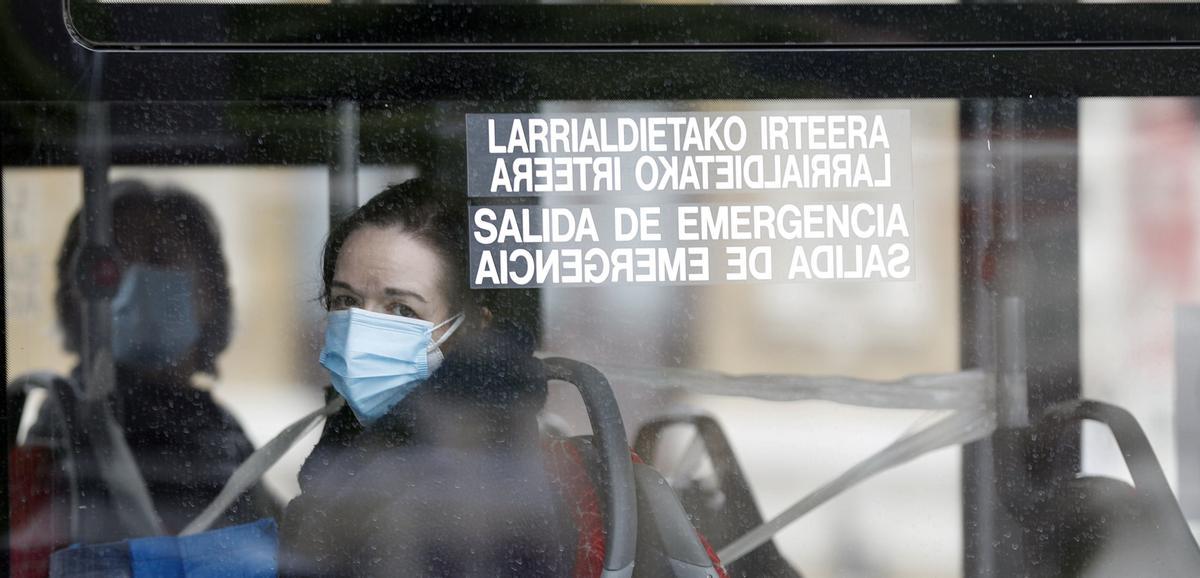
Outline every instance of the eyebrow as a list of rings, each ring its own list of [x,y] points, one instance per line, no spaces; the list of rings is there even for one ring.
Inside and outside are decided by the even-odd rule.
[[[356,290],[348,284],[341,281],[335,280],[330,283],[331,288],[338,288],[346,290],[357,294]]]
[[[419,294],[412,291],[394,288],[385,288],[384,293],[389,296],[400,297],[407,296],[415,299],[423,303],[427,302],[425,298]]]
[[[421,295],[413,291],[402,289],[389,287],[384,289],[384,294],[388,296],[397,297],[410,297],[426,304],[427,300]],[[331,288],[336,288],[343,289],[352,293],[359,294],[350,284],[341,281],[335,280],[331,282]]]

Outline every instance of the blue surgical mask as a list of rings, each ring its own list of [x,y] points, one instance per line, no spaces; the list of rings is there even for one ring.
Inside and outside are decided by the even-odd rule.
[[[464,318],[461,313],[436,325],[418,319],[378,313],[354,308],[331,312],[328,316],[324,347],[319,361],[331,374],[333,387],[344,398],[362,424],[368,425],[378,419],[410,393],[439,367],[443,358],[439,347],[461,324]],[[431,341],[433,331],[449,322],[454,324],[435,342]]]
[[[200,329],[195,310],[192,272],[168,269],[135,263],[122,273],[120,284],[111,305],[113,318],[112,335],[112,354],[115,362],[134,368],[160,370],[180,363],[189,356],[200,337]]]

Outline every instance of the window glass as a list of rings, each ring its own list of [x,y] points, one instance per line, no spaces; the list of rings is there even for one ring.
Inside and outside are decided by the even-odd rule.
[[[1197,136],[1200,132],[1195,99],[1096,99],[1083,102],[1081,113],[1083,119],[1104,119],[1081,125],[1081,291],[1084,394],[1126,407],[1141,421],[1190,517],[1196,514],[1192,472],[1196,452],[1189,441],[1196,376],[1187,354],[1195,346],[1196,258],[1193,239],[1197,225]],[[1128,479],[1121,456],[1109,433],[1100,428],[1085,430],[1085,469]]]
[[[968,443],[994,433],[1030,427],[1029,411],[1043,411],[1077,382],[1080,395],[1125,407],[1138,420],[1189,520],[1195,515],[1188,429],[1193,369],[1181,352],[1194,345],[1190,231],[1194,226],[1196,106],[1192,99],[1105,99],[1061,100],[920,100],[548,101],[521,107],[481,103],[363,104],[323,112],[337,130],[318,139],[292,125],[288,138],[252,137],[276,144],[277,163],[204,162],[190,167],[186,156],[154,164],[118,163],[107,173],[110,182],[189,190],[211,210],[227,260],[234,316],[229,346],[217,357],[216,374],[193,379],[236,419],[251,444],[259,447],[288,424],[323,405],[331,378],[318,359],[329,341],[321,294],[320,252],[339,202],[364,205],[390,184],[443,174],[471,194],[476,171],[495,186],[496,166],[473,139],[504,149],[508,132],[473,133],[489,118],[511,129],[513,119],[698,118],[822,117],[902,113],[904,131],[888,125],[904,188],[838,187],[836,180],[804,190],[772,191],[747,179],[741,189],[573,194],[519,189],[563,179],[542,174],[504,194],[462,199],[472,207],[523,205],[537,210],[593,208],[599,215],[625,206],[708,207],[901,199],[911,237],[912,272],[906,279],[773,279],[760,282],[595,282],[590,287],[544,281],[530,306],[525,289],[500,289],[495,313],[532,320],[539,354],[587,361],[608,375],[631,440],[650,423],[672,415],[709,415],[721,426],[764,521],[787,513],[802,497],[840,479],[898,439],[922,431],[959,411],[981,410],[982,422],[946,431],[878,474],[847,484],[844,492],[774,535],[773,543],[786,564],[810,574],[956,576],[972,571],[962,552],[987,534],[963,508],[982,471]],[[55,307],[56,265],[70,217],[80,208],[85,173],[78,164],[4,167],[7,380],[39,370],[69,376],[80,358],[64,349],[64,329]],[[644,458],[658,468],[690,508],[732,499],[729,489],[712,486],[724,459],[691,450],[687,427],[668,431]],[[593,431],[580,397],[565,383],[553,382],[541,421],[543,431],[572,435]],[[1111,433],[1093,424],[1083,429],[1082,471],[1133,481]],[[302,438],[265,476],[279,503],[303,494],[300,469],[322,433]],[[287,159],[345,146],[352,134],[364,159],[349,197],[337,192],[339,169]],[[47,114],[14,105],[5,110],[22,128],[9,147],[33,137],[54,143],[57,133]],[[394,150],[404,140],[355,124],[356,119],[388,119],[412,128],[407,142],[439,141],[437,157]],[[207,104],[143,106],[147,114],[198,116]],[[114,158],[146,154],[130,147],[131,125],[114,128]],[[479,261],[452,273],[468,285],[479,275]],[[712,525],[718,551],[734,540]],[[760,244],[786,251],[796,244],[780,238]],[[36,436],[35,420],[26,415],[23,436]],[[1125,546],[1098,542],[1099,557]],[[543,149],[528,158],[553,159],[556,153]]]
[[[1,59],[0,128],[7,402],[9,575],[176,575],[183,566],[250,576],[705,576],[709,577],[1200,576],[1200,414],[1200,279],[1200,103],[1192,5],[1068,5],[1049,3],[892,6],[925,2],[472,2],[159,2],[77,0],[0,8],[6,57]]]
[[[711,414],[725,429],[765,516],[770,517],[930,416],[930,412],[841,406],[820,402],[776,403],[688,393],[664,382],[651,387],[621,375],[658,368],[698,369],[711,374],[812,374],[888,381],[912,374],[957,371],[957,102],[949,101],[846,101],[544,102],[531,112],[541,116],[608,113],[705,115],[723,111],[863,114],[882,109],[906,112],[912,134],[896,147],[911,150],[914,238],[913,280],[684,285],[618,284],[595,287],[546,286],[540,293],[541,351],[578,358],[607,369],[630,432],[663,413],[686,406]],[[252,166],[117,166],[109,174],[114,183],[130,179],[191,190],[212,209],[228,256],[236,319],[232,340],[219,362],[219,378],[204,383],[244,426],[251,441],[260,445],[287,424],[319,406],[328,376],[316,361],[323,342],[318,255],[328,230],[330,178],[326,167]],[[881,477],[838,504],[831,504],[779,536],[779,549],[787,559],[813,571],[905,572],[920,575],[954,575],[959,564],[958,456],[952,447]],[[8,318],[9,379],[38,369],[69,373],[77,360],[61,350],[53,304],[54,266],[66,221],[79,207],[79,168],[6,168],[6,219],[22,225],[6,228],[6,258],[29,269],[38,283],[16,284],[18,266],[10,268],[9,306],[22,312]],[[574,388],[561,384],[552,389],[546,411],[574,435],[591,430]],[[303,440],[268,474],[274,490],[285,499],[297,495],[296,473],[315,441],[315,434]],[[417,176],[420,168],[360,168],[357,201],[365,202],[387,184]],[[844,548],[875,543],[873,556],[850,563]],[[885,500],[893,484],[920,489],[901,502]],[[583,198],[616,208],[638,198],[627,195]],[[735,203],[737,191],[715,198],[691,197],[703,203]],[[575,206],[575,198],[546,197],[546,206]],[[465,110],[463,106],[448,103],[418,110]],[[363,118],[378,118],[387,107],[372,107]],[[682,481],[707,470],[698,471],[675,471]],[[762,198],[782,202],[799,199],[779,194]],[[928,553],[917,560],[904,554],[914,548]],[[291,143],[296,150],[309,151],[314,143]],[[856,439],[853,445],[818,440]],[[468,138],[461,133],[445,135],[453,141]],[[425,124],[415,112],[407,123]],[[914,527],[911,517],[919,511],[923,519]]]

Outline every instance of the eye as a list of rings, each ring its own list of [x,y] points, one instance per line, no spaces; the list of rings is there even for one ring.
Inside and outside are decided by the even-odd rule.
[[[360,306],[357,299],[351,295],[341,294],[332,297],[329,304],[330,310],[342,310]]]
[[[412,308],[405,304],[400,302],[396,302],[389,305],[386,310],[388,314],[412,318],[420,318]]]

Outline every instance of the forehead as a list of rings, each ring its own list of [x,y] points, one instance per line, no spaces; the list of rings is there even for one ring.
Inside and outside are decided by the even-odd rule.
[[[440,258],[427,242],[395,226],[384,227],[369,225],[358,229],[348,237],[339,253],[334,273],[335,279],[349,284],[357,290],[380,290],[384,288],[396,288],[416,291],[427,298],[433,297],[439,288],[443,273],[443,264]]]

